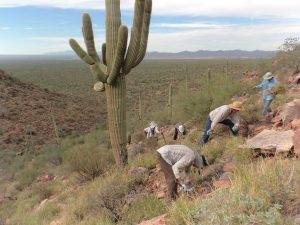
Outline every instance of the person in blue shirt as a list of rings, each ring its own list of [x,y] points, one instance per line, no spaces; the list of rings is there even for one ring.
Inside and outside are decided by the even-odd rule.
[[[276,95],[277,94],[272,93],[272,88],[273,88],[278,85],[278,81],[276,80],[274,76],[271,72],[267,72],[263,77],[263,81],[258,85],[254,87],[257,88],[261,88],[263,91],[263,105],[264,103],[262,115],[267,115],[268,112],[271,112],[271,110],[270,106]]]

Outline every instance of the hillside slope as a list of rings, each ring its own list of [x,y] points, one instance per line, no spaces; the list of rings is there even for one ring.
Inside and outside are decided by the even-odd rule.
[[[100,107],[95,106],[95,102],[81,98],[53,92],[39,87],[32,84],[23,83],[17,79],[10,76],[4,71],[0,69],[0,125],[0,146],[5,149],[10,148],[19,149],[31,146],[42,145],[55,138],[73,134],[84,133],[97,126],[100,122],[105,121],[106,116],[105,112],[101,111]]]

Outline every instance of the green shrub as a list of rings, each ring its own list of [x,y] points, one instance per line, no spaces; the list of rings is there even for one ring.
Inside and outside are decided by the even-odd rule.
[[[143,196],[134,201],[133,203],[125,208],[122,214],[122,219],[120,223],[121,224],[127,225],[136,224],[144,220],[150,219],[154,217],[158,216],[164,213],[165,211],[165,207],[162,201],[158,199],[157,198],[157,197],[153,195],[148,195],[150,196]]]
[[[130,168],[141,167],[145,167],[149,169],[151,169],[155,168],[157,163],[158,163],[157,158],[156,150],[152,152],[144,153],[145,154],[140,154],[136,156],[129,160],[129,164]]]
[[[73,147],[67,154],[66,159],[69,163],[72,169],[78,173],[82,179],[87,180],[92,180],[108,171],[114,164],[114,161],[112,153],[110,149],[107,149],[101,146],[91,145],[87,142],[86,144]]]
[[[146,180],[140,176],[136,177],[123,171],[119,171],[111,174],[103,178],[97,178],[82,190],[76,194],[76,198],[73,198],[69,204],[71,206],[67,210],[66,217],[69,224],[85,224],[89,217],[103,218],[103,220],[112,222],[116,222],[122,219],[122,210],[126,202],[126,196],[130,194],[135,192],[139,185],[143,183]]]

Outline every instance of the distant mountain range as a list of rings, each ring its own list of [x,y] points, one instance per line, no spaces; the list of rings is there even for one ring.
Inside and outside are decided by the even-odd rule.
[[[176,53],[160,52],[148,52],[146,55],[146,59],[193,59],[216,58],[269,58],[273,57],[276,53],[276,51],[270,51],[256,50],[252,51],[238,50],[223,50],[213,51],[203,50],[199,50],[194,52],[190,51],[184,51]],[[30,60],[39,59],[63,59],[67,60],[78,59],[78,58],[71,49],[70,51],[58,52],[49,53],[41,55],[0,55],[0,60],[12,60],[14,59],[19,60],[26,59]]]

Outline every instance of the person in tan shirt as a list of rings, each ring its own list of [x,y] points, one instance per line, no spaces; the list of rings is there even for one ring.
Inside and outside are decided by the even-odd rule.
[[[202,138],[200,141],[200,146],[202,146],[206,143],[208,142],[210,136],[211,136],[214,129],[217,124],[220,123],[228,126],[233,134],[233,135],[237,136],[238,134],[239,122],[239,113],[238,113],[242,108],[242,104],[239,102],[235,102],[233,103],[228,105],[224,105],[217,108],[210,112],[207,121],[204,133]]]

